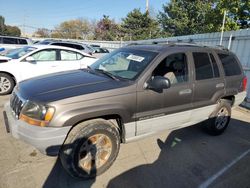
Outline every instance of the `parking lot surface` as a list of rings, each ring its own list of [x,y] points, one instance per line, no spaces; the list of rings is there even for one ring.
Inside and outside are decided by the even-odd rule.
[[[92,180],[84,181],[70,177],[63,169],[59,160],[55,157],[49,157],[40,153],[33,147],[11,137],[11,135],[6,133],[2,115],[3,105],[8,100],[9,96],[0,97],[0,188],[20,188],[53,187],[61,188],[70,187],[74,188],[91,187],[122,187],[126,188],[139,187],[195,187],[204,188],[209,187],[246,188],[250,188],[250,112],[241,108],[237,107],[233,110],[232,118],[229,127],[223,135],[219,136],[211,136],[206,134],[202,129],[202,124],[189,127],[171,132],[166,131],[139,141],[122,145],[117,159],[110,169],[100,176]]]

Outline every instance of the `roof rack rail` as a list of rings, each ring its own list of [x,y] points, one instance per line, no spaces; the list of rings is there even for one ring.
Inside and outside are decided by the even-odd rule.
[[[216,45],[215,47],[219,49],[229,51],[229,49],[222,45]]]

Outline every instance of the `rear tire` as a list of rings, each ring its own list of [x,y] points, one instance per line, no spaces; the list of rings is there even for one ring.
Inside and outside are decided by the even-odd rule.
[[[0,73],[0,95],[4,95],[9,94],[11,93],[15,85],[15,82],[13,78],[9,75],[5,73]]]
[[[220,100],[216,108],[209,118],[206,123],[206,129],[209,134],[214,135],[219,135],[223,133],[228,126],[229,123],[231,118],[231,101],[225,100]]]
[[[62,164],[65,169],[71,176],[80,178],[87,179],[93,178],[101,174],[107,170],[112,164],[115,160],[118,154],[120,146],[120,138],[119,133],[116,127],[111,123],[102,119],[96,119],[83,122],[75,126],[69,133],[60,151],[60,157]]]

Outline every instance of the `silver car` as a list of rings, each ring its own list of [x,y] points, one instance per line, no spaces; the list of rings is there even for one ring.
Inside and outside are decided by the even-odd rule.
[[[87,47],[87,45],[81,43],[69,41],[56,40],[52,40],[48,39],[50,40],[44,40],[37,43],[37,44],[46,45],[51,45],[62,46],[76,49],[89,54],[92,55],[92,51]]]

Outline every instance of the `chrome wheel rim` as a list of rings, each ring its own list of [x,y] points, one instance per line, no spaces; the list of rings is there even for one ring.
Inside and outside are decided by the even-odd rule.
[[[104,165],[108,160],[111,154],[112,150],[112,144],[111,139],[107,136],[103,134],[95,134],[87,139],[82,145],[80,149],[79,156],[79,162],[78,164],[81,169],[90,174],[92,172],[90,171],[95,171]]]
[[[227,109],[224,107],[222,108],[221,108],[217,114],[216,120],[215,121],[215,125],[217,129],[223,129],[226,125],[228,121],[229,117],[229,113]]]
[[[8,91],[10,89],[11,85],[11,83],[9,79],[5,77],[0,77],[0,93],[4,93]]]

